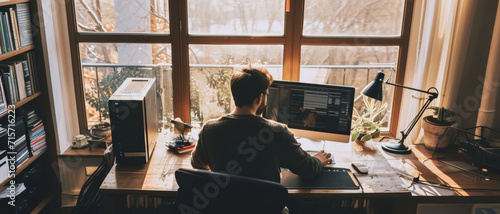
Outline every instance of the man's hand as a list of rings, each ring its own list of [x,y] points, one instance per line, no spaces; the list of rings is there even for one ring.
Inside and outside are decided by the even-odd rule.
[[[320,152],[313,156],[320,160],[321,164],[324,166],[328,164],[332,164],[331,153],[326,153],[323,151]]]

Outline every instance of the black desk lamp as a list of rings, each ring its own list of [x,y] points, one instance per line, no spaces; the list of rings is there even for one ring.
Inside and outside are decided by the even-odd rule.
[[[407,154],[411,153],[411,148],[405,145],[404,141],[414,127],[417,123],[427,108],[434,99],[438,97],[438,91],[434,86],[425,91],[409,87],[388,82],[390,77],[385,81],[386,84],[404,88],[428,94],[429,96],[427,100],[418,113],[413,119],[406,127],[404,130],[400,131],[402,137],[398,143],[387,143],[382,146],[384,150],[392,153],[401,154]],[[383,96],[383,91],[382,86],[383,84],[384,74],[383,70],[378,72],[374,80],[369,84],[365,87],[361,93],[371,98],[381,101]],[[431,88],[437,91],[435,92],[430,92]],[[384,137],[379,141],[383,141],[382,140],[388,137]]]

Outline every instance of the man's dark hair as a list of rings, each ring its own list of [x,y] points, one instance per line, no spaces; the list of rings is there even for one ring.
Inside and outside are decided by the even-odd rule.
[[[241,107],[246,106],[251,106],[253,102],[261,93],[265,93],[268,89],[273,81],[273,78],[265,68],[256,68],[249,66],[250,67],[245,67],[238,70],[232,75],[231,82],[231,90],[234,101],[236,106]]]

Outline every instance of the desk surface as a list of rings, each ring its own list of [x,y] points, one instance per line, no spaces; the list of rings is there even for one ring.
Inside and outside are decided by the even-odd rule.
[[[331,142],[327,141],[325,145],[325,150],[335,155],[336,164],[328,166],[349,168],[356,172],[350,165],[352,161],[363,161],[369,166],[369,174],[356,174],[364,190],[362,197],[383,197],[426,196],[436,195],[443,196],[500,196],[500,191],[469,191],[459,190],[453,191],[441,188],[424,185],[416,185],[409,188],[411,181],[409,176],[415,176],[421,173],[421,180],[445,183],[464,188],[500,188],[500,181],[485,179],[470,173],[466,173],[436,160],[429,160],[423,163],[426,158],[431,156],[431,152],[421,145],[413,146],[413,152],[408,155],[399,155],[387,153],[380,148],[380,143],[370,141],[365,144]],[[175,196],[178,188],[175,178],[174,173],[178,168],[192,168],[190,164],[190,153],[177,154],[167,149],[164,142],[169,136],[161,135],[157,144],[151,160],[148,164],[131,166],[114,165],[100,187],[100,191],[104,194],[133,194],[167,196]],[[323,190],[289,189],[290,197],[326,198],[345,197],[360,197],[360,191],[340,190]]]

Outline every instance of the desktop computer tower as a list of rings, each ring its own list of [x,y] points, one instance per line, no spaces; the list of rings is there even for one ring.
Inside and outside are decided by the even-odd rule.
[[[109,109],[113,147],[113,152],[116,158],[116,164],[125,164],[148,163],[154,150],[158,135],[158,99],[156,93],[156,84],[154,78],[127,78],[124,82],[109,99]]]

